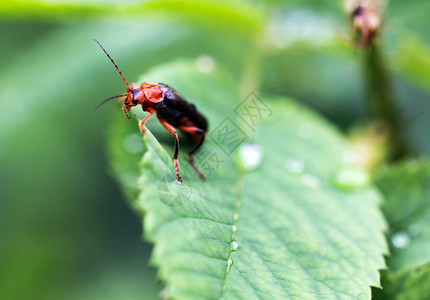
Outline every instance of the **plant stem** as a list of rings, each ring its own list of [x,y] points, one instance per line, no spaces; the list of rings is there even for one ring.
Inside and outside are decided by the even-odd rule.
[[[386,68],[379,46],[372,42],[364,51],[365,61],[364,65],[365,67],[364,73],[368,92],[368,102],[372,120],[385,126],[389,133],[388,145],[393,159],[396,159],[406,155],[409,151],[408,143],[403,130],[400,115],[390,77]]]

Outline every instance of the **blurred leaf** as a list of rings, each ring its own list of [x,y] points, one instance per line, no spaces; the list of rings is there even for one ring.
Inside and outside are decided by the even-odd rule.
[[[413,1],[391,0],[387,2],[381,41],[382,48],[385,54],[385,60],[389,69],[395,78],[395,87],[396,97],[401,107],[399,112],[403,120],[402,125],[410,139],[414,154],[430,154],[430,144],[427,138],[427,133],[430,129],[427,119],[430,112],[430,88],[428,71],[430,58],[430,37],[428,29],[428,19],[427,12],[430,8],[430,2],[426,1],[412,0]]]
[[[383,275],[383,290],[374,292],[381,299],[430,299],[430,288],[429,284],[430,276],[430,162],[423,160],[402,163],[387,170],[378,181],[378,185],[387,199],[382,208],[390,225],[389,239],[392,250],[392,256],[388,259],[389,271]]]
[[[423,87],[430,91],[430,47],[417,37],[412,35],[405,35],[401,43],[398,55],[395,61],[399,68],[398,72],[406,76]]]
[[[136,199],[139,193],[139,189],[137,187],[137,178],[139,177],[138,162],[142,154],[144,148],[141,142],[141,135],[137,132],[132,134],[132,130],[136,128],[136,122],[126,122],[125,125],[119,126],[117,125],[124,122],[124,116],[121,111],[120,115],[118,112],[114,117],[114,121],[110,127],[108,133],[109,148],[108,149],[110,156],[121,158],[122,159],[112,160],[110,161],[111,167],[115,172],[117,174],[121,174],[121,176],[116,176],[120,183],[127,197],[132,201]],[[118,137],[124,137],[120,141]]]
[[[341,1],[330,1],[308,0],[247,0],[250,2],[259,4],[263,3],[267,6],[271,7],[276,10],[283,10],[293,8],[307,8],[324,13],[328,12],[335,13],[342,16],[343,11],[342,8]]]
[[[416,0],[405,1],[401,0],[389,0],[386,9],[385,17],[387,21],[387,30],[393,30],[389,33],[395,35],[399,33],[401,34],[405,31],[411,31],[417,33],[421,36],[428,42],[430,42],[430,33],[428,29],[428,12],[430,9],[430,2],[426,1]]]
[[[40,1],[24,1],[12,0],[5,3],[0,6],[0,17],[11,19],[43,19],[64,20],[67,18],[81,18],[96,15],[121,15],[129,17],[147,15],[159,15],[170,18],[179,18],[189,21],[194,21],[201,25],[207,25],[218,30],[234,32],[238,33],[242,36],[255,37],[255,34],[262,30],[264,23],[264,6],[260,5],[256,6],[251,4],[244,0],[232,2],[227,0],[205,1],[181,0],[150,0],[137,2],[132,0],[130,3],[113,3],[109,4],[93,2],[88,3],[77,1],[50,2]]]
[[[145,147],[138,183],[141,194],[133,203],[137,210],[145,214],[144,224],[146,238],[155,244],[152,261],[159,267],[159,275],[167,284],[167,294],[177,298],[201,297],[206,298],[284,298],[293,297],[311,299],[328,297],[370,299],[370,285],[379,286],[378,269],[385,267],[382,255],[387,249],[382,233],[385,225],[378,209],[379,196],[372,187],[361,186],[353,192],[335,186],[332,182],[340,169],[349,167],[342,161],[342,154],[348,153],[348,149],[338,132],[318,116],[290,100],[282,98],[269,99],[273,115],[258,123],[253,134],[233,112],[239,103],[238,88],[234,80],[217,69],[209,74],[200,72],[192,63],[179,62],[158,68],[143,77],[171,84],[208,116],[212,130],[203,150],[215,153],[222,163],[210,173],[200,159],[200,165],[208,177],[207,182],[201,182],[192,172],[183,155],[180,159],[185,182],[179,186],[175,179],[172,158],[149,132],[144,138]],[[225,154],[215,142],[219,132],[213,130],[227,117],[252,138],[231,156]],[[245,150],[262,154],[261,163],[251,168]],[[113,157],[116,166],[128,159],[126,151],[118,155],[118,150]],[[121,144],[124,139],[122,135],[113,138],[111,142]],[[120,178],[124,173],[124,169],[119,171]],[[170,135],[169,145],[174,142]],[[125,121],[115,126],[122,126]]]
[[[383,290],[372,289],[372,299],[381,300],[427,300],[430,296],[430,267],[426,265],[421,268],[413,270],[403,270],[395,274],[383,272],[382,274],[381,281],[383,288]]]
[[[430,66],[430,51],[429,44],[426,44],[424,40],[414,33],[399,31],[402,33],[399,37],[396,47],[388,51],[390,63],[392,66],[392,70],[395,75],[395,90],[400,106],[399,112],[403,121],[403,128],[408,135],[411,142],[413,152],[417,155],[428,155],[430,152],[430,144],[427,136],[430,129],[428,119],[430,112],[430,73],[427,71]]]
[[[266,34],[265,57],[263,66],[262,87],[263,91],[270,94],[281,94],[290,96],[301,100],[335,121],[343,127],[348,127],[361,118],[366,115],[365,94],[363,90],[362,70],[360,64],[360,58],[351,41],[348,42],[349,24],[346,19],[345,13],[341,11],[340,18],[328,7],[334,5],[342,10],[341,2],[332,2],[328,5],[319,1],[311,3],[313,4],[291,5],[283,10],[274,12]],[[320,6],[325,9],[315,9]]]
[[[390,237],[393,244],[393,256],[390,260],[390,270],[394,272],[406,268],[415,268],[424,264],[430,261],[430,170],[430,163],[423,160],[421,161],[413,161],[396,166],[392,168],[384,174],[378,182],[378,185],[387,199],[382,208],[390,225]],[[396,246],[397,240],[406,242]]]
[[[146,257],[142,260],[142,253],[134,253],[126,257],[122,256],[118,260],[112,259],[106,262],[104,266],[91,275],[91,284],[85,284],[83,281],[76,285],[63,295],[61,295],[61,299],[70,300],[92,300],[96,299],[111,300],[125,299],[130,300],[151,300],[156,299],[160,291],[160,286],[156,284],[154,270],[147,267]],[[135,264],[139,265],[138,269]],[[54,297],[51,299],[59,299]]]
[[[49,19],[52,20],[64,20],[73,17],[87,17],[99,14],[107,14],[115,11],[114,6],[104,5],[99,5],[80,3],[74,1],[54,2],[50,3],[45,1],[31,1],[9,0],[7,1],[3,1],[0,7],[0,17],[4,19],[22,19],[45,20]]]
[[[265,92],[289,95],[300,99],[345,127],[350,126],[366,115],[365,94],[362,79],[362,71],[357,60],[357,55],[348,47],[338,41],[330,40],[328,45],[318,46],[302,43],[294,45],[269,57],[264,63],[264,82],[262,86]]]
[[[149,0],[142,3],[140,7],[140,11],[146,13],[158,13],[175,18],[180,17],[188,21],[192,20],[196,22],[201,26],[208,25],[219,30],[241,33],[254,38],[259,34],[264,27],[265,23],[264,13],[265,7],[261,5],[250,5],[248,1],[242,0],[237,1],[219,0],[205,1],[183,0]]]

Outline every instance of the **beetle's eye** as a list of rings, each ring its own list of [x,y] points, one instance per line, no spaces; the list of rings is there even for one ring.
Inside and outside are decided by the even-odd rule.
[[[139,103],[138,102],[138,99],[135,98],[131,101],[135,104]]]

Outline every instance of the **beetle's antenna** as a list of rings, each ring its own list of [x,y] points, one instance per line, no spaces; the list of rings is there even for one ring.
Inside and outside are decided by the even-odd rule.
[[[93,40],[97,42],[101,48],[111,61],[114,65],[115,67],[118,71],[121,76],[127,87],[127,91],[129,90],[129,86],[126,80],[121,71],[117,65],[101,44],[98,40],[94,38]]]
[[[121,94],[123,95],[118,95],[110,97],[104,100],[97,105],[94,109],[95,112],[100,106],[101,106],[107,102],[111,100],[116,98],[123,97],[127,96],[129,94]]]

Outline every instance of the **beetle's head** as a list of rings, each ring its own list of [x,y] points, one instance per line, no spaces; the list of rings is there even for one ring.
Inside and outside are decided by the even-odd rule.
[[[126,115],[127,119],[129,116],[127,112],[130,111],[131,107],[138,105],[143,103],[145,99],[143,91],[138,87],[136,83],[132,82],[128,87],[128,92],[125,97],[124,105],[123,106],[123,110]]]

